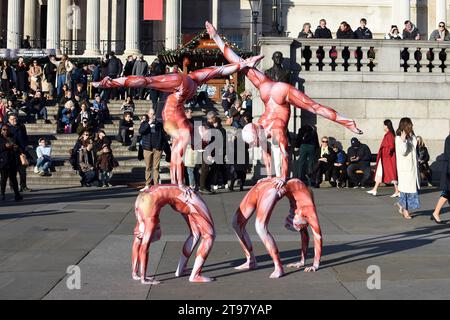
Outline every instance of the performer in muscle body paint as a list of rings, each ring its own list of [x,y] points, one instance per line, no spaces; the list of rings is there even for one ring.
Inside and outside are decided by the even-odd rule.
[[[177,277],[187,275],[186,266],[189,259],[200,238],[202,239],[198,249],[193,269],[189,279],[190,282],[210,282],[215,279],[207,277],[201,275],[202,268],[209,254],[213,244],[215,236],[215,231],[213,221],[210,213],[204,201],[197,193],[192,193],[189,197],[185,194],[184,189],[176,185],[161,185],[159,186],[152,186],[149,190],[138,195],[135,204],[135,211],[137,222],[134,233],[135,234],[132,251],[132,278],[135,280],[140,280],[142,284],[160,284],[153,278],[147,278],[146,273],[148,262],[148,252],[151,242],[158,241],[161,236],[159,217],[160,211],[164,206],[169,205],[176,211],[182,214],[184,218],[187,222],[190,230],[190,234],[185,242],[176,273]]]
[[[257,265],[250,238],[245,228],[248,221],[256,210],[256,220],[255,225],[257,233],[263,242],[275,265],[275,269],[269,278],[278,278],[284,275],[283,267],[280,260],[277,246],[267,227],[273,210],[277,202],[285,196],[289,199],[291,215],[288,218],[290,228],[300,232],[302,241],[300,262],[288,265],[288,267],[300,268],[304,266],[309,241],[308,224],[311,228],[314,236],[314,243],[315,253],[313,266],[305,268],[305,272],[314,272],[318,270],[321,256],[322,244],[322,238],[321,231],[312,194],[305,184],[297,179],[291,179],[280,189],[274,187],[274,178],[261,180],[250,190],[241,203],[233,219],[233,227],[245,253],[247,261],[236,269],[240,270],[255,269]]]
[[[344,126],[353,132],[362,135],[362,131],[357,128],[355,121],[347,118],[339,114],[333,109],[322,105],[314,101],[291,85],[286,83],[274,82],[258,70],[254,68],[247,68],[242,70],[260,92],[261,98],[265,106],[265,112],[260,118],[257,124],[250,124],[244,130],[245,138],[246,142],[253,146],[257,145],[260,135],[257,131],[263,131],[263,135],[268,139],[272,139],[272,143],[279,146],[282,156],[281,177],[273,182],[280,188],[286,182],[288,175],[288,140],[286,131],[290,115],[290,105],[306,110],[312,113],[317,114]],[[208,22],[206,22],[206,27],[210,36],[216,43],[224,54],[225,58],[230,62],[236,63],[243,60],[239,56],[234,53],[230,47],[226,45],[217,33],[216,29]],[[270,177],[272,172],[270,148],[263,149],[263,155],[266,168]]]
[[[93,87],[110,88],[124,87],[133,88],[150,88],[165,92],[171,93],[167,99],[162,115],[163,119],[164,129],[173,139],[171,160],[170,164],[171,182],[180,186],[184,185],[184,166],[182,158],[187,146],[193,137],[193,127],[186,117],[184,109],[184,105],[186,101],[196,95],[198,87],[210,80],[215,78],[229,75],[248,67],[252,67],[264,57],[262,56],[257,56],[227,65],[216,67],[209,67],[194,71],[189,74],[175,73],[151,77],[135,76],[113,79],[106,77],[101,82],[93,83]]]

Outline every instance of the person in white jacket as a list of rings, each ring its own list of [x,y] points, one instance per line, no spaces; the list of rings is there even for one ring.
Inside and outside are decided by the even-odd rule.
[[[40,138],[39,141],[39,146],[36,148],[37,160],[36,166],[34,170],[36,174],[37,173],[42,176],[51,176],[50,169],[50,167],[52,163],[51,153],[52,151],[52,147],[50,146],[45,138]]]
[[[398,188],[400,192],[400,200],[395,204],[399,207],[399,212],[403,215],[405,219],[411,219],[410,211],[420,208],[420,201],[418,191],[420,188],[420,184],[418,172],[418,166],[416,149],[417,145],[417,140],[413,130],[413,125],[410,118],[402,118],[400,121],[395,140],[397,166],[398,176]]]

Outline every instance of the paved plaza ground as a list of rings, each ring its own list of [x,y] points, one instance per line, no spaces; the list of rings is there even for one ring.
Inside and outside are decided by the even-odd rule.
[[[422,209],[409,221],[403,219],[394,208],[390,189],[382,189],[379,197],[371,197],[361,190],[322,188],[314,191],[324,239],[321,269],[316,274],[286,269],[287,275],[280,279],[269,279],[273,264],[256,234],[252,218],[248,228],[254,240],[259,269],[249,272],[238,272],[233,268],[243,262],[243,253],[231,228],[231,219],[244,194],[239,192],[218,194],[204,197],[213,215],[217,236],[213,249],[204,269],[205,275],[216,277],[218,281],[208,284],[189,284],[187,277],[175,278],[174,274],[182,245],[187,234],[187,227],[181,217],[168,208],[162,210],[161,219],[163,238],[150,247],[149,272],[164,282],[157,286],[145,286],[130,279],[130,260],[132,236],[135,220],[132,208],[137,191],[124,187],[116,187],[109,190],[72,188],[45,189],[39,188],[25,195],[26,201],[18,205],[10,199],[0,205],[0,299],[224,299],[229,300],[252,299],[450,299],[450,225],[437,225],[428,219],[440,192],[430,187],[421,192]],[[269,228],[277,240],[283,264],[299,260],[299,236],[284,229],[284,220],[288,212],[288,202],[284,199],[275,209]],[[67,269],[71,265],[78,265],[81,270],[81,290],[69,290],[66,285]],[[381,290],[368,290],[367,285],[367,268],[372,265],[380,266],[381,274]],[[445,207],[443,220],[449,220],[450,207]],[[313,248],[311,242],[308,263],[312,263]]]

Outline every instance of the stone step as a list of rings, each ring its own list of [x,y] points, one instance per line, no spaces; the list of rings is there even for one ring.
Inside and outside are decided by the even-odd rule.
[[[50,177],[42,177],[35,174],[31,175],[27,175],[27,185],[32,186],[49,185],[80,186],[80,176],[75,172],[70,175],[59,175],[55,174]],[[118,173],[113,175],[111,181],[111,185],[126,185],[130,183],[140,183],[145,184],[145,180],[144,175],[135,176],[131,177],[128,174]],[[162,183],[166,184],[170,183],[170,174],[161,174],[160,177]]]

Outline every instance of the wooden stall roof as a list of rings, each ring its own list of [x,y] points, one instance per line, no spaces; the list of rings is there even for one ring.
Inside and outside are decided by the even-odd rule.
[[[228,63],[220,50],[213,40],[210,39],[206,29],[202,32],[195,36],[178,49],[162,51],[158,53],[158,57],[160,60],[168,65],[173,65],[178,64],[181,68],[185,63],[187,58],[190,66],[195,68],[195,66],[201,67],[217,65],[222,65]],[[226,37],[221,36],[225,43],[229,45],[238,55],[245,59],[251,56],[253,52],[242,50],[233,43],[231,43]]]

